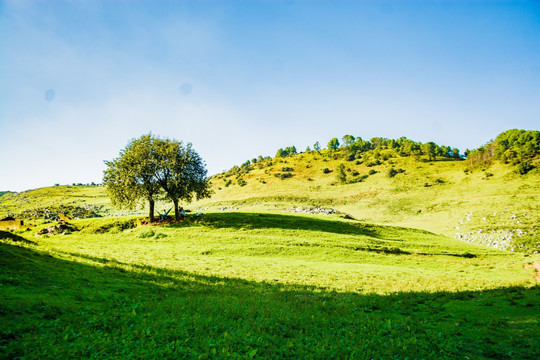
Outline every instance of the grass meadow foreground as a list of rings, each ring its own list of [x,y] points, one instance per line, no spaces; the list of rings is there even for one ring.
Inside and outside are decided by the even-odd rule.
[[[47,358],[153,358],[250,359],[254,358],[383,359],[455,358],[460,359],[536,359],[539,355],[540,288],[536,283],[531,263],[540,257],[484,248],[419,230],[373,225],[332,216],[293,215],[272,213],[234,213],[220,212],[201,216],[189,215],[182,223],[135,227],[136,220],[131,218],[102,218],[73,221],[78,230],[66,235],[34,236],[35,228],[30,232],[0,233],[0,328],[0,356],[4,358],[42,359]]]

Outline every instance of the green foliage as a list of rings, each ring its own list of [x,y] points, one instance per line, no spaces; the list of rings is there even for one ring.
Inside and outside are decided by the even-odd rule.
[[[105,187],[113,205],[121,208],[134,209],[141,199],[149,201],[150,207],[149,218],[153,220],[154,203],[160,191],[160,186],[154,174],[158,171],[158,166],[153,155],[153,143],[156,138],[151,134],[146,134],[139,138],[130,140],[125,148],[120,153],[119,157],[110,161],[104,161],[107,167],[104,172],[103,183]]]
[[[332,138],[328,143],[328,149],[333,150],[338,149],[340,145],[339,140],[336,138]]]
[[[331,173],[333,171],[328,168],[324,168],[322,172],[325,174]]]
[[[290,172],[287,172],[283,173],[275,173],[274,176],[282,180],[293,177],[294,175],[294,174]]]
[[[387,174],[389,178],[391,178],[400,173],[404,173],[406,171],[403,169],[399,169],[401,168],[396,169],[393,167],[389,169]]]
[[[438,152],[438,145],[433,142],[428,142],[422,146],[422,151],[427,155],[429,160],[435,160],[436,157]]]
[[[468,164],[471,169],[488,166],[495,160],[499,160],[504,163],[509,163],[513,165],[518,165],[517,171],[523,175],[527,173],[534,168],[533,161],[540,157],[540,131],[531,131],[512,129],[499,134],[496,138],[480,148],[467,152],[466,155]],[[520,164],[525,163],[525,165]]]
[[[355,137],[351,135],[344,135],[342,139],[342,146],[345,147],[349,147],[353,145],[355,141]]]
[[[247,182],[242,178],[240,178],[237,180],[237,184],[241,187],[245,186],[246,184],[247,186]]]
[[[275,157],[277,158],[286,157],[290,155],[298,154],[296,149],[295,146],[290,146],[283,149],[278,149],[278,150]]]
[[[176,219],[179,219],[178,202],[182,201],[191,202],[194,196],[198,199],[210,197],[210,185],[206,175],[206,168],[202,159],[189,143],[184,146],[182,142],[171,139],[162,139],[151,134],[147,134],[136,139],[132,139],[120,153],[119,157],[111,161],[105,161],[107,168],[104,173],[103,184],[107,187],[107,191],[113,205],[133,209],[141,199],[149,201],[149,217],[152,222],[154,218],[154,204],[157,197],[163,189],[166,198],[172,201],[174,205]]]
[[[338,182],[342,184],[346,183],[347,179],[347,175],[345,171],[345,167],[343,163],[340,163],[337,168],[336,171],[336,178]]]
[[[318,142],[317,140],[313,146],[314,150],[316,151],[320,151],[321,149],[321,147],[319,141]]]
[[[527,161],[524,161],[518,164],[517,170],[521,175],[525,175],[526,174],[535,168],[528,159]]]
[[[149,228],[145,228],[144,230],[138,233],[137,237],[142,238],[149,238],[154,237],[155,233],[153,229]]]

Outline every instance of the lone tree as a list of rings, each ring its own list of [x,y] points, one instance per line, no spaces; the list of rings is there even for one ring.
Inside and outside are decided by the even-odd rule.
[[[338,139],[336,138],[332,138],[328,143],[328,149],[334,150],[339,148],[340,144]]]
[[[104,172],[103,185],[106,186],[109,197],[113,205],[121,208],[134,209],[141,199],[149,201],[149,217],[151,222],[154,221],[154,210],[156,197],[159,195],[160,187],[154,175],[156,171],[156,164],[153,158],[153,147],[154,137],[150,134],[146,134],[137,139],[132,139],[124,149],[120,151],[120,156],[112,161],[105,161],[107,168]]]
[[[195,194],[198,199],[210,196],[210,185],[207,178],[205,164],[197,153],[192,149],[190,144],[184,147],[182,143],[176,140],[162,139],[151,134],[147,134],[129,142],[125,149],[121,150],[119,157],[110,161],[105,161],[107,168],[104,173],[103,184],[106,188],[113,205],[123,208],[134,209],[141,200],[147,200],[149,204],[149,219],[153,223],[155,202],[158,196],[163,195],[174,203],[175,211],[175,218],[179,220],[178,204],[180,200],[190,202]]]
[[[158,139],[155,139],[155,156],[157,164],[157,169],[155,176],[162,189],[165,191],[167,198],[173,202],[176,220],[180,219],[179,206],[179,201],[191,202],[194,196],[198,199],[210,197],[210,183],[206,176],[207,172],[204,162],[197,152],[193,149],[190,142],[185,147],[183,143],[172,139]]]

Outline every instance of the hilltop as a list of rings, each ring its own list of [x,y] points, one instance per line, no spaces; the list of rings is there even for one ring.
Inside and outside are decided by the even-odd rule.
[[[500,135],[497,139],[476,150],[466,152],[469,157],[465,161],[457,149],[432,143],[422,144],[403,138],[396,140],[377,138],[367,141],[355,139],[352,144],[321,150],[308,150],[299,154],[294,147],[278,150],[275,158],[257,158],[213,177],[213,198],[194,204],[201,209],[243,209],[258,210],[271,208],[290,211],[341,212],[363,221],[423,229],[462,239],[498,246],[512,242],[532,244],[537,251],[540,236],[536,225],[540,222],[540,178],[537,166],[540,152],[540,144],[531,152],[520,152],[520,147],[506,139],[517,131],[511,130]],[[497,140],[506,142],[506,150],[501,149]],[[527,171],[523,171],[523,163],[527,164]],[[508,250],[513,247],[504,245]],[[532,132],[524,132],[527,136]]]

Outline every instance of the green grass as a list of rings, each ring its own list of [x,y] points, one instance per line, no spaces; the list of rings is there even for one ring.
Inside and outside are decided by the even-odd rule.
[[[100,186],[93,186],[79,185],[75,186],[69,185],[60,185],[30,190],[18,193],[14,192],[10,192],[0,193],[0,217],[10,214],[18,214],[25,210],[33,210],[38,208],[57,207],[61,205],[82,206],[86,206],[92,209],[106,214],[112,210],[105,189]]]
[[[526,223],[520,223],[520,229],[527,233],[514,248],[519,249],[519,244],[525,243],[531,252],[540,251],[540,235],[537,225],[540,221],[540,177],[537,170],[525,175],[519,175],[513,166],[497,164],[483,170],[468,171],[465,161],[448,160],[428,161],[411,157],[391,158],[375,166],[368,166],[370,159],[359,162],[345,160],[343,151],[325,151],[310,152],[250,165],[250,171],[240,177],[248,184],[241,187],[236,185],[236,175],[219,174],[213,178],[214,194],[211,199],[206,199],[190,205],[195,208],[214,210],[224,206],[233,206],[242,211],[263,211],[269,208],[287,209],[299,205],[321,206],[335,209],[367,222],[410,227],[426,230],[452,237],[464,231],[455,227],[470,213],[476,214],[487,213],[528,214]],[[342,185],[336,178],[335,171],[325,174],[323,169],[335,170],[341,163],[345,164],[348,183]],[[293,177],[282,180],[276,176],[285,167],[292,168]],[[405,170],[392,177],[387,175],[391,168]],[[510,230],[505,223],[501,221],[496,227],[497,230]],[[230,186],[224,187],[225,181],[233,180]]]
[[[538,357],[540,294],[531,270],[522,265],[540,260],[538,255],[530,256],[490,249],[457,241],[425,231],[374,225],[333,216],[292,215],[285,213],[219,213],[200,216],[190,215],[179,225],[137,226],[134,220],[105,218],[79,220],[73,223],[79,230],[70,235],[32,236],[40,228],[5,236],[0,245],[0,356],[7,358],[219,358],[341,358],[368,359],[407,358],[534,359]]]
[[[497,232],[514,232],[512,242],[504,248],[531,253],[540,250],[540,233],[537,225],[540,221],[540,177],[538,168],[525,175],[518,174],[515,166],[496,163],[485,169],[469,170],[465,161],[442,159],[434,161],[413,157],[393,157],[383,160],[390,153],[386,150],[382,151],[379,165],[371,166],[374,154],[367,152],[361,160],[346,161],[346,149],[332,151],[309,152],[260,162],[249,166],[249,172],[236,174],[231,171],[216,175],[212,179],[214,194],[211,198],[182,206],[207,212],[231,206],[242,211],[254,211],[263,212],[292,209],[298,206],[321,206],[338,210],[366,222],[422,229],[455,238],[466,235],[469,240],[473,238],[472,231]],[[120,211],[111,207],[104,188],[87,186],[56,186],[19,193],[7,193],[0,196],[0,216],[40,207],[64,205],[79,205],[98,206],[100,214],[146,214],[146,209]],[[345,165],[346,181],[343,185],[336,177],[336,170],[341,163]],[[170,203],[158,202],[155,208],[161,211],[172,207]],[[520,222],[509,223],[509,216],[520,215]],[[471,212],[474,216],[472,221],[462,222]],[[388,175],[391,169],[400,170],[392,178]],[[482,217],[488,217],[490,221],[484,222]],[[499,214],[496,222],[493,213]],[[507,213],[508,219],[499,216]],[[327,167],[331,172],[323,173]],[[492,240],[498,237],[493,233]]]

